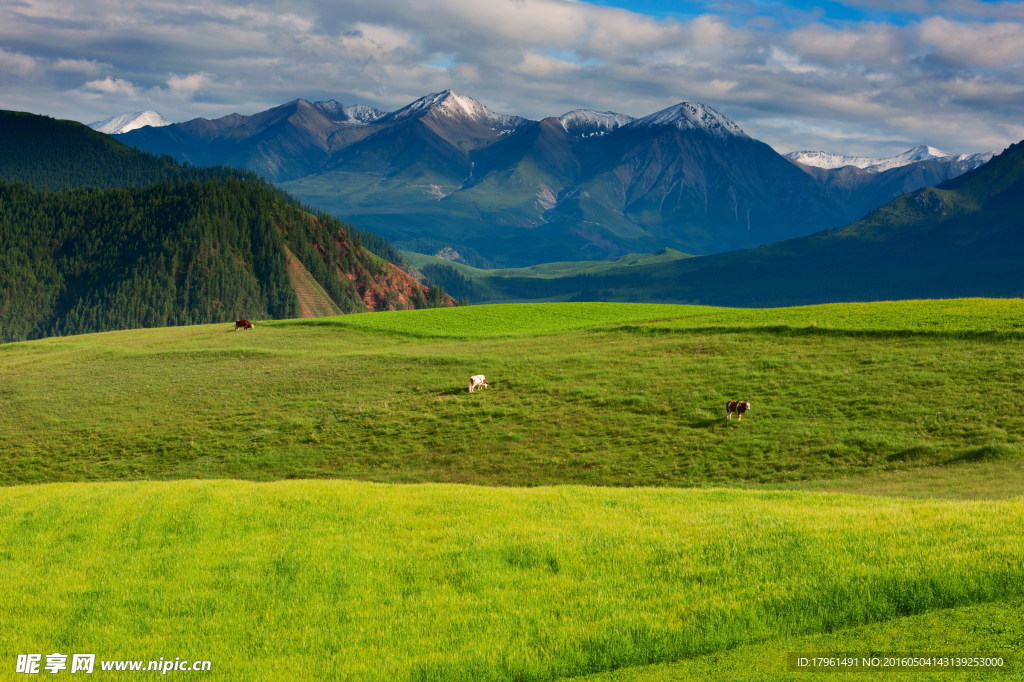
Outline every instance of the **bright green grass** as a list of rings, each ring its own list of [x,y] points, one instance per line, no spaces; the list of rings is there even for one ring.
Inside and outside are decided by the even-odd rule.
[[[770,330],[785,327],[818,331],[896,332],[910,334],[927,332],[974,335],[997,334],[1024,334],[1024,299],[952,299],[863,303],[845,303],[770,309],[724,309],[705,308],[708,314],[688,317],[657,324],[658,329],[695,328],[723,328],[763,327]]]
[[[495,485],[817,485],[832,478],[853,481],[853,492],[871,492],[863,477],[890,476],[887,493],[900,484],[893,472],[932,478],[931,495],[957,489],[963,467],[1000,465],[1012,470],[1024,460],[1024,415],[1015,397],[1024,381],[1021,339],[1011,331],[1020,301],[879,304],[857,309],[907,321],[899,334],[832,331],[808,334],[765,323],[796,313],[655,306],[608,304],[533,304],[368,314],[308,321],[259,323],[254,331],[232,332],[230,325],[142,330],[53,339],[0,346],[0,483],[57,481],[202,478],[342,478],[400,482],[458,482]],[[927,327],[928,309],[939,305],[979,311],[979,316],[950,317],[961,325],[953,332],[913,332]],[[1020,475],[997,476],[977,488],[986,498],[1022,494]],[[723,419],[726,399],[749,399],[754,406],[743,422]],[[468,395],[468,375],[486,373],[493,387]]]
[[[576,678],[580,682],[679,682],[703,679],[721,679],[739,682],[775,682],[780,680],[859,681],[878,678],[895,682],[925,680],[995,680],[1020,679],[1024,674],[1024,659],[1021,655],[1021,643],[1024,639],[1024,600],[1016,599],[1009,602],[945,609],[831,633],[782,638],[761,644],[748,645],[672,663],[628,668]],[[945,669],[929,673],[925,669],[878,672],[874,670],[840,673],[818,670],[812,673],[795,670],[791,660],[794,655],[808,657],[891,658],[895,656],[938,656],[1003,658],[1003,665],[984,668],[965,666],[956,670]]]
[[[9,671],[17,653],[95,653],[101,659],[197,659],[213,661],[212,680],[545,680],[668,662],[776,639],[830,632],[941,609],[1017,599],[1024,595],[1024,501],[971,502],[918,501],[801,493],[561,487],[517,489],[432,485],[402,486],[333,481],[293,481],[262,484],[231,481],[183,481],[166,483],[65,484],[0,488],[0,659]],[[997,642],[983,635],[954,640],[960,626],[933,619],[927,642],[955,642],[957,652],[983,652]],[[697,662],[698,679],[714,679],[715,664]],[[837,640],[800,641],[800,648],[831,647]]]
[[[435,337],[465,339],[539,336],[595,328],[615,324],[638,323],[686,315],[705,314],[710,311],[728,311],[732,309],[663,304],[616,303],[520,303],[507,304],[347,315],[280,322],[276,324],[305,326],[336,325],[347,328],[420,338]]]
[[[249,332],[231,332],[231,324],[96,334],[0,346],[0,481],[10,484],[56,481],[207,478],[342,478],[397,482],[454,481],[493,485],[579,484],[657,488],[405,486],[344,481],[67,483],[0,488],[0,660],[9,672],[18,653],[92,652],[102,659],[209,659],[215,665],[208,679],[545,680],[613,671],[611,680],[710,679],[828,679],[790,674],[778,667],[789,651],[990,653],[1020,644],[1019,612],[1024,594],[1024,417],[1014,398],[1022,382],[1021,301],[970,300],[757,310],[602,304],[492,306],[266,323]],[[722,418],[725,398],[749,398],[755,405],[742,424]],[[795,491],[677,490],[670,485],[799,488]],[[466,378],[487,373],[493,388],[468,396]]]

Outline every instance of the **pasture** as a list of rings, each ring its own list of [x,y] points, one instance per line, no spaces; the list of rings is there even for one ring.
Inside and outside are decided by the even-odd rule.
[[[863,307],[868,322],[846,312],[845,327],[824,327],[829,309],[747,311],[619,304],[517,304],[259,323],[255,330],[234,333],[230,324],[130,331],[51,339],[0,347],[0,369],[8,379],[0,395],[0,483],[101,480],[345,478],[390,482],[453,482],[492,485],[551,485],[676,486],[781,484],[984,462],[1016,469],[1024,449],[1024,416],[1014,395],[1024,381],[1017,302],[984,302],[982,316],[948,315],[957,328],[932,330],[937,311],[914,315],[917,304],[901,304],[877,322],[878,308]],[[724,420],[726,400],[750,400],[753,406],[742,423]],[[486,373],[492,388],[468,397],[468,376]]]
[[[211,659],[213,680],[301,679],[482,681],[558,679],[628,667],[655,665],[788,638],[835,632],[944,609],[1017,600],[1024,594],[1024,507],[1019,500],[971,502],[918,501],[807,493],[581,487],[493,488],[450,485],[403,485],[332,481],[186,481],[25,486],[0,489],[0,590],[7,607],[0,649],[7,664],[17,652],[94,652],[103,659]],[[1006,640],[962,639],[960,627],[934,626],[928,648],[991,652]],[[787,649],[766,645],[763,668],[785,672]],[[898,650],[902,641],[894,638],[883,650]]]
[[[1001,654],[1019,643],[1024,580],[1024,473],[1024,417],[1015,396],[1023,380],[1021,301],[961,300],[750,310],[635,304],[516,304],[265,322],[235,334],[232,323],[105,333],[0,345],[0,607],[7,626],[0,638],[0,666],[27,652],[93,651],[105,659],[194,658],[214,661],[207,679],[544,680],[593,675],[593,680],[724,679],[803,679],[785,668],[790,651],[934,651]],[[753,403],[742,422],[724,419],[728,399]],[[485,373],[491,388],[468,395],[467,379]]]

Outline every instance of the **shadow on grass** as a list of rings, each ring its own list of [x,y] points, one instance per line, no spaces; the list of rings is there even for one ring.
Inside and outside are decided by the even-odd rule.
[[[948,463],[970,463],[1000,461],[1009,461],[1020,460],[1023,454],[1020,449],[1009,444],[992,444],[970,450],[948,460]]]

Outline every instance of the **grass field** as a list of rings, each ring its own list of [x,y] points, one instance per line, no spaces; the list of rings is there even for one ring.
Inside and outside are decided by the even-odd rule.
[[[1024,416],[1014,397],[1024,377],[1021,301],[963,300],[748,310],[629,304],[527,304],[370,314],[265,323],[234,333],[231,324],[105,333],[0,346],[0,580],[0,679],[18,654],[90,651],[105,659],[194,658],[214,661],[210,679],[529,680],[791,679],[832,679],[788,670],[786,656],[794,651],[989,654],[1020,648],[1024,569]],[[754,405],[742,422],[723,419],[725,399],[748,399]],[[493,387],[468,395],[467,377],[486,373]],[[948,671],[942,679],[975,679]]]
[[[785,637],[825,633],[930,611],[1018,598],[1023,594],[1024,508],[1020,501],[928,502],[818,494],[564,487],[519,489],[308,481],[267,483],[193,482],[29,486],[0,490],[0,515],[5,518],[0,593],[17,598],[5,621],[5,651],[94,651],[109,659],[183,658],[215,661],[217,680],[313,679],[540,680],[674,661]],[[972,640],[970,649],[991,651],[995,643]],[[905,643],[896,636],[886,650],[901,651]],[[785,671],[778,656],[771,669]]]
[[[227,325],[118,332],[7,345],[0,350],[0,369],[8,379],[0,394],[0,483],[60,481],[204,478],[342,478],[394,482],[455,482],[494,485],[755,485],[807,481],[971,463],[1018,464],[1024,452],[1024,415],[1013,397],[1024,379],[1020,336],[1015,328],[1020,302],[980,302],[977,321],[950,312],[948,325],[930,330],[944,318],[927,303],[915,318],[915,304],[862,309],[882,317],[874,329],[851,313],[827,329],[829,310],[748,311],[620,304],[528,304],[371,314],[258,324],[254,331],[235,332]],[[723,419],[727,399],[748,399],[754,406],[742,423]],[[487,373],[493,387],[471,396],[465,391],[469,374]],[[801,326],[811,314],[818,327]]]

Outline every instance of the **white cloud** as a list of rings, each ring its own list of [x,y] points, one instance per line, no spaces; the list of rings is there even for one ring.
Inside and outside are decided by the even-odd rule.
[[[57,0],[0,1],[0,107],[35,101],[38,113],[93,120],[140,107],[155,108],[174,120],[260,111],[297,97],[325,97],[395,109],[426,93],[453,87],[499,111],[538,118],[584,107],[642,116],[682,100],[705,101],[773,145],[799,144],[802,135],[824,140],[823,129],[836,130],[836,144],[860,137],[862,146],[880,146],[911,136],[954,152],[990,149],[993,136],[1015,135],[1016,121],[1024,120],[1024,4],[967,0],[915,0],[924,16],[908,24],[822,21],[822,14],[780,4],[747,3],[748,14],[722,8],[687,19],[662,19],[582,1],[554,0],[263,0],[254,3],[231,0],[93,0],[87,4]],[[890,9],[892,0],[843,0],[847,4]],[[779,126],[748,124],[765,120],[795,122],[789,134]],[[941,122],[932,138],[925,129],[931,113]]]
[[[848,64],[852,62],[859,64],[897,64],[905,55],[905,50],[908,44],[903,30],[897,27],[873,23],[869,23],[853,28],[838,29],[820,24],[815,24],[799,27],[788,34],[787,45],[803,58],[817,62],[832,65]]]
[[[166,80],[166,84],[169,89],[173,93],[188,97],[193,95],[215,80],[216,76],[212,74],[204,72],[199,72],[182,76],[172,75]]]
[[[15,52],[10,52],[0,48],[0,73],[10,74],[23,77],[28,76],[37,70],[38,66],[37,60],[30,56]]]
[[[53,64],[51,68],[56,71],[72,72],[87,75],[99,75],[104,71],[113,68],[112,64],[100,62],[90,59],[58,59]]]
[[[414,50],[415,46],[412,36],[408,32],[387,26],[358,22],[338,40],[342,50],[350,56],[364,58],[371,58],[379,60],[390,61],[401,58],[403,52]],[[330,45],[333,41],[325,37],[324,45]]]
[[[109,94],[136,96],[139,90],[137,86],[127,80],[118,78],[114,78],[107,76],[106,78],[89,81],[83,85],[87,89],[102,93]]]
[[[511,68],[522,74],[541,77],[562,76],[579,68],[577,64],[566,60],[530,52],[524,55],[520,63]]]
[[[931,47],[938,53],[963,64],[993,67],[1004,67],[1024,64],[1024,23],[1006,22],[985,23],[951,21],[942,17],[932,17],[921,22],[920,37],[923,44]]]

